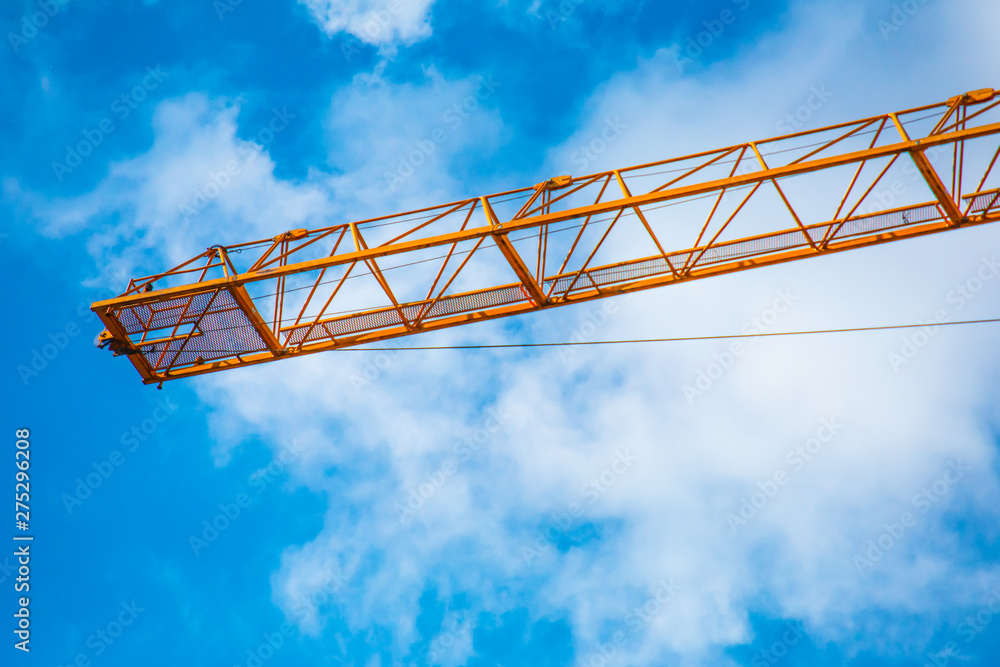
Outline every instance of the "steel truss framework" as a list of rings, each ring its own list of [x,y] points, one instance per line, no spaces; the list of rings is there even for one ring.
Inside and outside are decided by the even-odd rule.
[[[132,280],[122,296],[91,304],[106,326],[101,343],[128,357],[148,384],[424,332],[1000,220],[998,92],[984,88],[942,103],[682,157],[578,177],[563,176],[529,187],[398,214],[310,230],[296,229],[265,240],[213,247],[171,270]]]

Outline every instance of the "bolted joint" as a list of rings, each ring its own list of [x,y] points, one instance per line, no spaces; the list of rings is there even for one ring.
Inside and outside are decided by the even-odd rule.
[[[94,340],[95,345],[100,349],[108,349],[116,356],[140,354],[140,351],[136,349],[127,341],[123,341],[116,339],[108,329],[104,329]]]
[[[94,340],[95,345],[99,348],[102,349],[108,346],[110,342],[114,340],[114,335],[107,329],[103,329]]]
[[[950,105],[957,103],[964,105],[978,104],[992,100],[996,96],[1000,93],[991,88],[977,89],[979,90],[970,91],[964,94],[949,99],[947,103]]]
[[[287,241],[294,241],[308,236],[309,232],[308,230],[303,228],[304,229],[296,229],[288,231],[273,237],[273,242],[277,243]]]
[[[546,189],[553,190],[563,189],[573,184],[573,178],[569,174],[552,178],[544,182],[535,185],[533,189],[538,190]]]

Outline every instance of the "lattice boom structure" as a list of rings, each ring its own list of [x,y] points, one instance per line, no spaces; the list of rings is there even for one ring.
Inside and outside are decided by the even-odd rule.
[[[213,247],[169,271],[131,280],[124,295],[91,305],[107,327],[100,340],[117,354],[127,355],[147,384],[434,330],[995,221],[1000,220],[998,92],[985,88],[937,104],[756,142],[585,176],[560,176],[534,186],[399,214],[311,230],[297,229],[260,241]]]

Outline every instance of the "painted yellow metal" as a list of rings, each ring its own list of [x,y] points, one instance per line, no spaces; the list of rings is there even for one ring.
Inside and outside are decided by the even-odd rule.
[[[471,323],[1000,220],[1000,168],[1000,93],[984,88],[937,104],[682,157],[577,177],[559,176],[529,187],[403,213],[311,230],[295,229],[264,240],[213,247],[174,269],[132,280],[123,295],[91,305],[107,327],[101,343],[128,357],[148,384]],[[254,256],[241,271],[232,260],[236,254]],[[963,182],[978,183],[973,192],[963,192]]]

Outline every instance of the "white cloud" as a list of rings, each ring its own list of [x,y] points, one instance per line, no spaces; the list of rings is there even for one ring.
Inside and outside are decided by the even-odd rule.
[[[331,161],[339,176],[332,184],[339,198],[343,196],[359,201],[366,211],[383,214],[474,195],[487,170],[475,163],[489,163],[490,154],[505,142],[510,134],[495,108],[493,96],[507,84],[489,73],[448,81],[432,66],[425,69],[424,80],[418,83],[395,84],[376,74],[360,74],[333,98],[327,128],[333,147]],[[473,154],[473,168],[456,171]],[[364,212],[352,214],[357,219],[365,216]]]
[[[156,137],[151,148],[140,156],[111,165],[108,174],[90,194],[50,201],[29,193],[24,196],[38,216],[45,221],[43,232],[56,236],[89,231],[88,247],[104,271],[104,280],[124,273],[134,275],[136,270],[163,270],[187,260],[210,245],[272,236],[282,231],[303,226],[321,226],[329,207],[328,194],[311,184],[277,180],[267,148],[295,118],[286,110],[278,110],[260,127],[245,131],[246,139],[237,136],[240,103],[207,99],[198,93],[160,103],[154,115],[153,126]]]
[[[339,33],[347,33],[365,43],[380,47],[393,47],[400,44],[409,45],[426,38],[431,35],[430,10],[435,0],[298,0],[307,7],[313,19],[326,35],[331,37]]]

